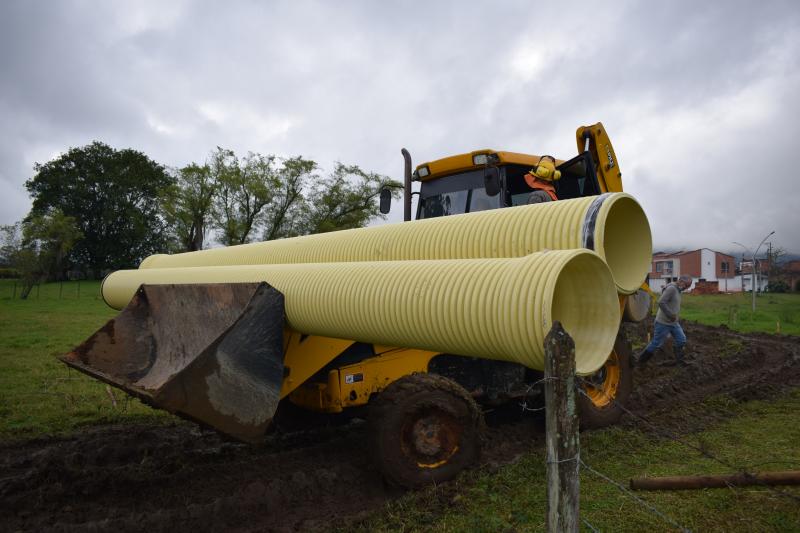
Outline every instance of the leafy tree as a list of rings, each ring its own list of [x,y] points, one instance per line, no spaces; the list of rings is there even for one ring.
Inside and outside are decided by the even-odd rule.
[[[31,216],[22,223],[3,227],[4,240],[1,253],[19,273],[23,284],[21,298],[25,300],[35,284],[50,279],[63,279],[65,267],[65,260],[70,250],[82,237],[82,233],[77,227],[75,218],[66,216],[57,209],[48,214]]]
[[[309,182],[318,177],[313,173],[317,167],[315,162],[298,156],[284,161],[278,173],[279,187],[275,192],[271,204],[267,206],[264,225],[263,240],[271,240],[300,235],[305,226],[302,222],[307,211],[303,191],[309,186]]]
[[[305,220],[305,233],[310,234],[362,227],[375,217],[384,217],[379,212],[376,200],[384,187],[389,187],[394,197],[399,197],[400,183],[379,174],[366,172],[356,165],[349,166],[338,163],[329,177],[312,185],[311,191],[309,195],[307,216]]]
[[[63,280],[66,267],[66,258],[71,249],[83,238],[83,234],[77,226],[76,218],[64,215],[60,210],[56,209],[49,214],[32,216],[23,223],[23,245],[38,250],[39,260],[42,271],[48,279]]]
[[[233,151],[219,148],[213,153],[210,166],[212,179],[218,184],[217,194],[214,203],[214,221],[219,229],[218,237],[222,244],[228,245],[243,244],[251,240],[252,232],[264,220],[264,209],[273,199],[281,184],[274,167],[275,157],[250,152],[240,161]]]
[[[42,275],[37,252],[33,247],[23,245],[23,231],[21,221],[14,224],[2,226],[3,242],[0,248],[4,262],[14,268],[18,274],[22,285],[21,299],[26,299],[35,284],[39,282]]]
[[[365,172],[356,165],[348,166],[339,163],[327,178],[321,179],[315,174],[317,163],[299,156],[277,162],[275,156],[249,152],[241,161],[233,151],[218,147],[211,156],[209,165],[211,180],[217,185],[212,217],[218,230],[218,240],[225,245],[243,244],[251,241],[257,230],[261,230],[262,240],[268,240],[365,226],[373,218],[380,216],[376,200],[384,186],[390,186],[397,197],[400,184],[378,174]]]
[[[214,201],[218,186],[211,173],[211,168],[207,165],[201,166],[193,163],[178,170],[175,177],[175,183],[163,191],[163,198],[162,209],[168,226],[177,240],[179,251],[193,251],[203,249],[204,241],[211,218]]]
[[[159,212],[159,192],[172,185],[173,181],[163,167],[140,152],[130,149],[116,150],[103,143],[97,141],[81,148],[72,148],[66,153],[46,163],[35,165],[36,175],[25,184],[33,199],[33,206],[28,221],[58,209],[66,216],[73,217],[83,237],[70,252],[68,260],[74,264],[85,265],[97,275],[103,270],[132,267],[149,254],[165,249],[167,242],[167,234],[164,221]]]
[[[780,293],[784,293],[789,291],[789,285],[785,281],[780,280],[776,281],[771,281],[768,283],[766,288],[767,292]]]
[[[0,266],[7,267],[12,267],[15,252],[19,248],[21,239],[21,222],[11,225],[0,225]]]

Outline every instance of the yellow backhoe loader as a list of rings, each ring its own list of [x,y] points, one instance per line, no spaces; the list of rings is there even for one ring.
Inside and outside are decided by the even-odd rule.
[[[568,160],[484,149],[428,162],[413,168],[405,148],[404,223],[393,229],[386,226],[221,249],[146,258],[137,270],[114,272],[102,283],[103,298],[122,313],[61,359],[70,366],[124,390],[151,405],[214,428],[243,441],[258,442],[269,428],[310,413],[368,418],[371,450],[379,469],[389,481],[409,488],[450,479],[478,457],[483,406],[534,400],[538,390],[529,386],[541,378],[541,334],[555,318],[577,324],[572,331],[585,373],[579,407],[582,427],[601,427],[616,422],[631,388],[630,347],[618,329],[622,319],[642,320],[650,310],[644,277],[649,267],[651,243],[648,222],[634,200],[622,192],[621,173],[612,145],[601,123],[577,129],[578,155]],[[521,233],[534,231],[515,222],[523,216],[549,231],[534,250]],[[412,182],[419,182],[416,221],[411,222]],[[554,235],[573,251],[551,251]],[[481,237],[468,254],[455,245]],[[388,212],[391,193],[381,194],[381,211]],[[516,302],[522,292],[532,294],[530,302]],[[610,215],[613,203],[626,215]],[[472,225],[453,233],[456,222]],[[538,291],[534,281],[550,275]],[[472,305],[480,313],[461,313]],[[634,255],[635,268],[624,263]],[[637,244],[632,256],[626,243]]]

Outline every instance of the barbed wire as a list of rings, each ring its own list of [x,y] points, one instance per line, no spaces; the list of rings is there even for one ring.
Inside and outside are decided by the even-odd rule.
[[[660,427],[645,417],[628,409],[614,398],[607,395],[604,391],[600,391],[609,401],[626,413],[645,424],[658,434],[694,450],[698,452],[705,457],[742,474],[747,477],[754,478],[756,477],[742,466],[734,464],[717,456],[705,448],[694,444],[667,430]],[[774,493],[794,500],[800,502],[800,497],[795,495],[765,484],[758,484],[758,486],[762,486]],[[576,383],[578,392],[588,398],[590,398],[581,385],[587,382],[583,378],[576,376]]]
[[[535,408],[528,407],[527,402],[527,398],[534,388],[548,381],[553,381],[563,379],[555,376],[551,376],[549,377],[545,377],[527,386],[526,390],[523,396],[523,401],[519,405],[522,409],[522,411],[533,412],[538,412],[546,410],[546,406]]]
[[[648,502],[638,496],[626,487],[608,476],[594,469],[585,463],[583,460],[579,459],[580,465],[591,473],[600,478],[613,485],[645,507],[666,522],[683,532],[690,533],[691,530],[683,526]]]
[[[592,532],[596,533],[600,533],[599,529],[598,529],[589,522],[586,518],[582,517],[581,516],[581,520]]]

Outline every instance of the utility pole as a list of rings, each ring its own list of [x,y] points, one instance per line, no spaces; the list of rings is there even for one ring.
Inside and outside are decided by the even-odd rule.
[[[751,268],[752,290],[752,312],[755,312],[756,308],[756,293],[757,285],[756,260],[756,256],[761,247],[768,238],[776,232],[773,230],[762,240],[756,249],[751,256]],[[746,247],[740,243],[735,242],[733,243],[745,248],[747,252],[751,251]]]

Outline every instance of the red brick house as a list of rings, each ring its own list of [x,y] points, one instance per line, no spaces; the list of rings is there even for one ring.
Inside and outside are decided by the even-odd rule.
[[[785,263],[782,269],[785,278],[789,286],[791,291],[800,291],[800,260],[793,260]]]
[[[714,251],[707,248],[670,253],[660,252],[653,254],[650,276],[650,285],[654,290],[659,291],[668,283],[675,280],[682,275],[691,276],[694,282],[717,282],[718,290],[723,292],[742,291],[741,277],[736,277],[736,265],[734,256]]]

